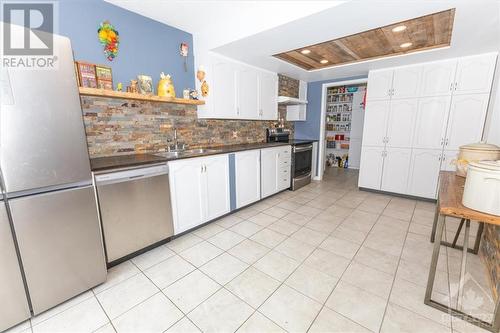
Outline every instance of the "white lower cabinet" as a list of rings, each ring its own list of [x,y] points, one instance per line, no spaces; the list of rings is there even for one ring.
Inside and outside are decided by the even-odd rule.
[[[382,177],[381,190],[389,192],[402,193],[406,193],[408,180],[408,176],[411,158],[411,149],[403,148],[386,148],[386,152],[385,152]]]
[[[361,155],[359,177],[358,182],[358,186],[364,188],[380,190],[382,176],[384,155],[384,151],[385,151],[383,146],[375,147],[371,147],[363,146]]]
[[[286,146],[284,147],[267,148],[261,150],[261,198],[264,198],[290,187],[291,146]]]
[[[236,208],[240,208],[260,200],[261,196],[260,165],[260,150],[248,150],[250,151],[235,152],[235,182],[236,204]]]
[[[230,203],[229,170],[228,155],[216,155],[204,158],[203,159],[203,163],[205,167],[204,172],[205,184],[204,188],[206,189],[205,197],[206,207],[205,221],[211,220],[228,213],[230,210]]]
[[[408,194],[415,196],[429,198],[435,198],[436,196],[439,173],[443,155],[441,149],[413,149],[411,160],[410,173],[408,188]]]
[[[212,219],[230,212],[229,178],[228,161],[228,155],[217,155],[207,157],[195,158],[169,162],[169,174],[172,208],[175,235],[183,232]]]

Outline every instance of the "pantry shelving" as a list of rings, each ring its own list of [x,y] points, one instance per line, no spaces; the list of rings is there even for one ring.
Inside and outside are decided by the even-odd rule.
[[[361,90],[356,86],[332,86],[327,89],[326,100],[326,118],[325,125],[327,145],[326,146],[327,164],[330,166],[338,166],[342,167],[348,164],[350,145],[351,147],[351,134],[353,118],[353,108],[358,110],[360,102],[365,91],[365,86],[363,85]]]

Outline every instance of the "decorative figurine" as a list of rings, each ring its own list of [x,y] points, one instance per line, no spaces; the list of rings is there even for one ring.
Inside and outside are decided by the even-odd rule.
[[[158,96],[166,97],[170,98],[174,98],[176,97],[175,90],[173,83],[171,79],[170,75],[166,75],[162,72],[160,75],[160,79],[157,86]]]
[[[186,99],[190,99],[190,90],[188,89],[184,89],[183,92],[183,98]]]
[[[198,91],[193,89],[193,90],[190,91],[190,95],[191,99],[196,100],[198,100]]]
[[[121,91],[123,90],[123,86],[121,82],[118,82],[117,84],[116,91],[122,92]]]
[[[180,44],[180,54],[184,59],[184,71],[187,72],[187,60],[189,49],[189,48],[188,44],[183,42],[183,43]]]
[[[204,66],[200,66],[197,71],[196,77],[201,83],[201,94],[203,97],[207,97],[209,93],[209,86],[205,79],[206,76],[206,72]]]
[[[130,80],[130,85],[131,86],[127,87],[127,91],[133,93],[138,93],[138,90],[137,85],[138,81],[136,80]]]

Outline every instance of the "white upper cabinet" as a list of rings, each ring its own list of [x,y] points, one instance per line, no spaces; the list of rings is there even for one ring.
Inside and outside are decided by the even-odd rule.
[[[387,124],[386,145],[390,147],[411,148],[413,139],[413,133],[415,124],[415,120],[417,112],[417,99],[392,100],[391,103],[389,117]]]
[[[451,95],[453,88],[457,63],[457,59],[452,59],[450,60],[440,61],[428,63],[423,66],[420,94],[421,97],[434,96]]]
[[[442,159],[442,154],[440,149],[413,149],[410,170],[410,174],[408,188],[408,194],[420,197],[432,198],[436,197],[438,179],[439,177],[439,172]]]
[[[496,53],[490,53],[479,55],[459,58],[456,73],[454,94],[489,93],[492,84],[492,80],[494,73],[497,55]]]
[[[237,117],[243,119],[260,119],[260,114],[259,99],[258,97],[259,79],[257,71],[249,67],[240,67],[237,73],[237,88],[238,96]]]
[[[382,175],[384,155],[385,153],[383,147],[369,147],[363,146],[362,151],[360,163],[360,168],[358,182],[358,186],[364,188],[375,189],[380,190],[381,181]]]
[[[389,99],[384,101],[368,101],[366,106],[365,113],[363,136],[362,144],[366,146],[383,146],[385,142],[387,122],[389,118],[390,104]]]
[[[236,79],[237,69],[235,64],[223,61],[216,61],[213,65],[212,83],[211,111],[210,113],[218,118],[236,118],[237,114],[237,93],[236,89],[237,83]]]
[[[263,120],[276,120],[278,117],[277,113],[278,109],[277,99],[278,93],[278,79],[276,74],[272,73],[261,72],[259,76],[259,88],[260,118]]]
[[[369,83],[367,87],[367,100],[381,100],[390,99],[390,94],[392,87],[393,73],[393,69],[389,69],[387,70],[375,70],[369,72],[368,81]]]
[[[393,99],[413,98],[418,96],[419,92],[420,85],[422,72],[422,65],[417,65],[415,66],[409,66],[401,67],[394,69],[391,97]]]
[[[260,186],[261,183],[260,178],[260,150],[252,150],[235,153],[235,172],[236,194],[236,208],[240,208],[257,201],[261,199]]]
[[[452,150],[457,150],[460,146],[471,143],[478,142],[481,140],[489,99],[489,94],[472,94],[470,95],[462,95],[454,96],[452,100],[448,121],[445,143],[445,149]]]
[[[451,96],[441,96],[437,97],[428,97],[419,99],[418,103],[418,107],[414,134],[413,147],[417,148],[438,149],[442,149],[444,142],[448,115],[450,104]]]
[[[211,91],[207,100],[207,105],[199,107],[203,110],[198,115],[203,118],[237,119],[260,120],[277,120],[277,106],[278,79],[277,74],[256,68],[239,62],[233,61],[227,58],[213,55],[211,58]]]
[[[299,105],[291,105],[287,106],[287,113],[286,117],[287,121],[306,121],[307,115],[307,104],[301,104]],[[307,82],[300,80],[299,83],[299,99],[303,100],[307,100]]]
[[[207,221],[214,219],[227,213],[230,211],[230,199],[229,176],[229,168],[228,155],[216,155],[203,158],[204,182],[204,187],[205,191],[204,196],[206,202],[205,209],[204,220]]]
[[[387,148],[385,153],[382,176],[381,189],[384,191],[399,193],[406,193],[407,189],[409,170],[411,159],[411,149],[403,148]]]

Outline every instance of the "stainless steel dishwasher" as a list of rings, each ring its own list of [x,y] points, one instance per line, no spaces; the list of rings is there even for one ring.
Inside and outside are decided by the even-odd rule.
[[[95,173],[95,179],[105,246],[108,264],[128,256],[164,240],[173,235],[173,227],[168,172],[168,168],[166,164],[145,167],[110,170],[110,171]]]

